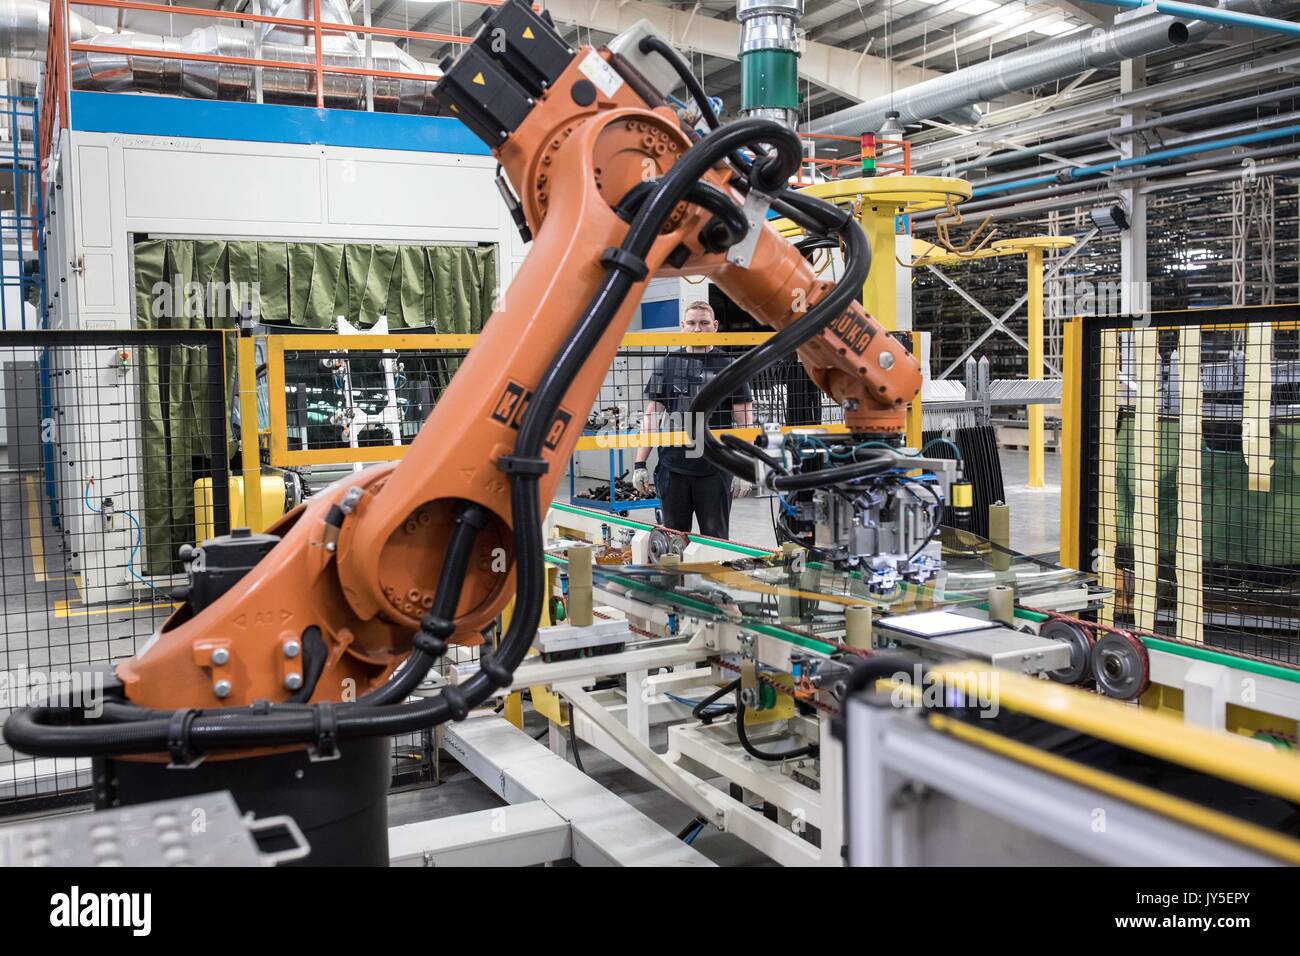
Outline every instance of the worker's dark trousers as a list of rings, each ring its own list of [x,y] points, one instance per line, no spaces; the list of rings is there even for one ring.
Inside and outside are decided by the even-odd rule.
[[[700,534],[721,538],[729,538],[730,491],[731,479],[720,471],[705,475],[694,475],[674,472],[660,465],[655,472],[656,489],[661,503],[661,512],[664,526],[688,533],[692,531],[692,517],[698,519]]]

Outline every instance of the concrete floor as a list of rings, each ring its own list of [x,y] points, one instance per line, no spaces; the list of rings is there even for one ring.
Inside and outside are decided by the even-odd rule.
[[[93,608],[81,606],[58,532],[50,528],[37,486],[28,476],[0,472],[0,671],[120,659],[135,653],[170,609],[145,607]],[[1047,489],[1026,489],[1027,455],[1009,450],[1002,455],[1008,497],[1012,510],[1012,545],[1016,550],[1035,554],[1056,552],[1059,527],[1059,457],[1047,455]],[[390,798],[390,820],[393,825],[501,806],[499,798],[444,754],[441,785],[394,793]],[[690,810],[615,761],[582,744],[583,767],[592,778],[673,833],[679,831],[693,819]],[[33,777],[39,777],[43,794],[85,786],[87,767],[71,761],[37,762],[16,755],[0,744],[0,797],[30,793]],[[739,499],[733,508],[732,539],[765,547],[774,543],[767,500]],[[707,827],[693,844],[703,854],[722,865],[763,865],[771,862],[736,838]],[[536,735],[545,731],[545,723],[531,712],[525,728]],[[666,730],[659,727],[651,744],[659,751],[666,749]]]

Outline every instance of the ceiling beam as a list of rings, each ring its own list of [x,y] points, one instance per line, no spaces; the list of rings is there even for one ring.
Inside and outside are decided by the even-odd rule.
[[[1059,14],[1055,11],[1044,11],[1040,10],[1019,23],[1009,26],[991,27],[963,37],[959,35],[955,48],[957,61],[961,60],[968,49],[975,48],[973,56],[978,59],[982,51],[998,44],[1026,37],[1034,31],[1026,28],[1036,25],[1046,25],[1059,19]],[[950,40],[945,43],[938,43],[933,48],[932,55],[936,57],[954,56],[954,45]]]
[[[887,11],[890,0],[872,0],[862,4],[861,8],[840,16],[808,29],[807,36],[809,41],[818,40],[828,35],[833,34],[856,24],[866,27],[869,19],[879,14]]]
[[[1001,23],[997,16],[1005,13],[1005,8],[998,8],[960,22],[952,27],[939,28],[893,47],[892,55],[897,59],[901,59],[941,43],[951,45],[951,39],[954,29],[959,33],[975,31],[987,26],[997,25]]]
[[[707,54],[734,61],[738,59],[739,25],[714,18],[702,11],[674,10],[641,0],[545,0],[544,5],[558,22],[577,23],[611,34],[618,34],[640,19],[648,19],[661,35],[681,51]],[[799,66],[800,77],[855,101],[868,99],[891,85],[901,88],[935,75],[930,71],[892,66],[879,57],[810,41],[805,43]]]
[[[890,24],[888,32],[891,48],[901,34],[912,30],[918,27],[923,27],[938,16],[952,12],[970,0],[943,0],[938,3],[899,19]]]
[[[1053,5],[1060,9],[1063,13],[1088,25],[1095,26],[1108,26],[1112,24],[1115,12],[1115,8],[1095,7],[1076,3],[1071,0],[1052,0]]]

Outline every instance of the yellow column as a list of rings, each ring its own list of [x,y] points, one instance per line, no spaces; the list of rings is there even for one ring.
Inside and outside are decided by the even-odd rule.
[[[897,310],[896,217],[899,210],[894,206],[872,207],[864,201],[859,214],[859,220],[869,240],[872,252],[871,268],[863,288],[863,302],[865,310],[891,332],[898,328]],[[921,399],[919,395],[910,405],[905,440],[908,447],[920,448],[922,433]]]
[[[255,532],[265,529],[262,510],[259,434],[259,420],[257,404],[257,385],[255,339],[250,336],[240,336],[237,341],[237,355],[241,433],[240,440],[245,524]]]
[[[905,442],[909,447],[919,449],[923,442],[922,396],[918,393],[914,400],[909,404]]]
[[[1029,380],[1043,380],[1044,324],[1043,279],[1043,249],[1032,246],[1027,253],[1028,310]],[[1029,457],[1028,488],[1044,488],[1045,456],[1044,409],[1041,404],[1031,404],[1028,408],[1029,432]]]
[[[1082,425],[1082,318],[1074,317],[1066,323],[1063,332],[1061,475],[1060,563],[1064,566],[1084,570],[1090,566],[1079,549],[1080,482],[1082,471],[1081,441]]]
[[[859,214],[861,224],[867,235],[872,251],[871,267],[863,291],[863,303],[865,310],[891,332],[897,329],[897,266],[895,256],[895,221],[897,209],[892,206],[873,207],[864,201]]]

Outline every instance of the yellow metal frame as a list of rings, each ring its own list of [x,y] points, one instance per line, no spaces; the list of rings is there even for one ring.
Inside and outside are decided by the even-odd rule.
[[[1080,570],[1090,570],[1091,561],[1081,551],[1082,544],[1078,524],[1081,505],[1080,480],[1084,463],[1082,440],[1083,427],[1082,416],[1083,337],[1088,316],[1073,316],[1063,326],[1062,438],[1061,500],[1062,518],[1060,533],[1060,562]],[[1202,334],[1214,331],[1241,331],[1249,328],[1249,323],[1208,321],[1197,326]],[[1184,324],[1154,322],[1148,327],[1156,331],[1186,329]],[[1271,322],[1274,331],[1300,329],[1300,321]],[[1214,310],[1171,310],[1168,314],[1198,313],[1210,320]],[[1245,309],[1273,309],[1277,306],[1232,306],[1233,311]]]
[[[1300,801],[1300,756],[1263,746],[1239,736],[1212,733],[1153,710],[1138,709],[1063,685],[1033,679],[1014,672],[992,669],[978,662],[960,662],[930,671],[935,681],[972,695],[987,690],[994,675],[998,706],[1292,802]],[[1300,863],[1300,841],[1239,819],[1067,759],[938,713],[928,715],[930,727],[974,745],[1292,863]],[[878,686],[893,689],[892,682],[882,681]],[[920,695],[921,688],[909,687],[911,694]]]
[[[244,494],[245,516],[250,527],[262,531],[266,526],[263,515],[261,489],[261,463],[257,398],[257,374],[255,340],[252,336],[240,336],[236,342],[241,430],[241,458]],[[284,392],[279,393],[283,412]]]
[[[475,334],[404,334],[380,336],[291,334],[266,337],[269,403],[269,463],[276,467],[391,461],[403,459],[407,446],[382,445],[363,448],[336,448],[292,450],[288,447],[285,352],[382,351],[396,349],[433,349],[470,350],[479,337]],[[775,332],[725,333],[636,332],[624,335],[620,348],[665,348],[706,345],[721,346],[755,346],[769,340]],[[684,431],[581,436],[574,449],[578,451],[629,450],[644,446],[661,447],[686,444],[689,438]],[[245,381],[245,362],[251,377],[256,373],[252,338],[239,339],[240,382]],[[918,395],[909,414],[907,441],[914,447],[920,447],[920,399]],[[256,421],[256,392],[240,391],[241,421]],[[245,486],[260,473],[258,450],[254,447],[251,454],[243,454]],[[734,434],[752,442],[761,432],[756,428],[713,429],[714,435]],[[831,434],[847,434],[846,426],[834,423],[820,426],[784,426],[784,433],[814,427]]]
[[[1079,523],[1080,509],[1080,477],[1082,469],[1082,377],[1081,373],[1083,322],[1082,317],[1072,317],[1063,325],[1062,413],[1060,504],[1061,511],[1059,553],[1060,564],[1088,571],[1088,564],[1080,550],[1081,544]]]

